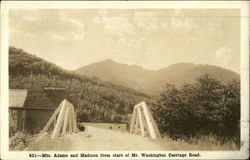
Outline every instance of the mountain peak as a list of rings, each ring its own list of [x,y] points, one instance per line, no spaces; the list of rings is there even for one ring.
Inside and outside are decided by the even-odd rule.
[[[130,65],[118,62],[117,62],[110,58],[104,60],[96,63],[99,64],[111,64],[116,65],[120,67],[128,67],[134,69],[139,69],[146,70],[144,68],[138,65],[134,64],[132,64]]]
[[[179,71],[183,70],[190,69],[196,66],[194,63],[182,62],[178,62],[180,63],[173,64],[164,68],[158,70],[158,71],[163,72],[171,71],[172,72],[173,70],[177,70]]]
[[[116,63],[113,59],[109,58],[106,59],[102,61],[99,62],[112,63]]]
[[[176,66],[195,66],[195,64],[194,63],[186,62],[181,62],[174,64],[167,67]]]

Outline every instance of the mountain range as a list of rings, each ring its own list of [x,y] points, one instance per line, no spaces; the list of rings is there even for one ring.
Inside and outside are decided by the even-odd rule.
[[[200,76],[204,74],[208,74],[218,79],[218,80],[225,81],[238,80],[240,79],[240,75],[230,70],[216,66],[210,65],[200,64],[186,63],[182,62],[157,70],[153,71],[151,70],[147,70],[137,65],[130,65],[118,63],[111,59],[107,59],[102,61],[85,66],[75,70],[76,73],[79,74],[93,77],[97,77],[105,81],[108,81],[117,84],[132,88],[150,94],[154,94],[160,92],[164,87],[167,83],[174,84],[178,87],[184,84],[194,83],[196,79]]]

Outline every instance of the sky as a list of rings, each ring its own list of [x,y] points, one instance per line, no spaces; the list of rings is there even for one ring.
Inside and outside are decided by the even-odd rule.
[[[223,67],[234,71],[240,74],[240,10],[234,9],[11,9],[9,19],[9,45],[20,48],[29,53],[45,59],[69,70],[74,70],[81,67],[110,58],[117,62],[131,65],[135,64],[149,70],[155,70],[163,68],[179,62],[186,62],[198,64],[208,64]]]

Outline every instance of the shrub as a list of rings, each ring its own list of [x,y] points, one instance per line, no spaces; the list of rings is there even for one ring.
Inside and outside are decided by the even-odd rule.
[[[15,110],[9,109],[9,137],[12,137],[17,131],[17,110]]]
[[[9,142],[9,146],[10,150],[15,150],[20,151],[24,149],[26,146],[27,148],[28,143],[28,139],[29,135],[28,134],[24,132],[18,132],[20,131],[16,132],[11,138],[10,136]]]
[[[240,134],[239,122],[240,118],[240,83],[235,81],[227,83],[224,83],[206,74],[198,78],[195,84],[186,84],[179,88],[177,88],[173,85],[168,84],[165,90],[154,103],[152,109],[159,127],[161,133],[169,136],[174,139],[182,138],[187,140],[198,135],[207,135],[214,134],[222,144],[232,139],[239,144]]]

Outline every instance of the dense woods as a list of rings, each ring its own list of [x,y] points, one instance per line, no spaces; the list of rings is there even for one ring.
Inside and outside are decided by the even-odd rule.
[[[92,78],[80,75],[78,75],[73,72],[64,70],[52,63],[46,61],[33,55],[27,53],[20,49],[17,49],[13,47],[9,47],[9,87],[12,89],[22,89],[20,88],[29,89],[35,89],[40,90],[47,86],[60,86],[65,87],[67,91],[73,91],[78,93],[79,99],[79,117],[82,121],[109,122],[114,122],[127,121],[126,116],[128,113],[132,113],[133,106],[143,100],[149,100],[148,96],[138,91],[103,81],[97,78],[93,77]]]
[[[209,135],[216,138],[219,142],[223,143],[229,140],[233,140],[238,146],[240,141],[240,81],[233,81],[226,84],[208,75],[203,75],[197,79],[195,84],[192,85],[188,84],[178,88],[173,85],[167,85],[166,89],[157,99],[152,107],[161,133],[169,136],[175,139],[181,138],[182,139],[188,140],[194,137]]]

